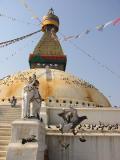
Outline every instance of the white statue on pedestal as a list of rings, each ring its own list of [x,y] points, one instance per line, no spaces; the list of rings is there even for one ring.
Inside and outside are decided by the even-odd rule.
[[[33,78],[29,77],[29,83],[24,87],[23,96],[22,109],[22,113],[21,118],[28,118],[33,117],[38,118],[39,116],[41,105],[42,99],[39,93],[39,82],[40,81],[36,80],[36,77],[34,73]]]

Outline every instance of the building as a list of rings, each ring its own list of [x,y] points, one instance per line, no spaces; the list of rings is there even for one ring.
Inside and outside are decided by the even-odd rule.
[[[1,160],[5,159],[7,149],[3,146],[9,142],[8,140],[5,144],[5,139],[2,138],[10,138],[10,135],[5,131],[10,130],[10,125],[11,121],[15,120],[20,114],[20,109],[22,97],[22,91],[24,86],[27,82],[30,76],[34,75],[35,73],[40,83],[40,87],[39,89],[42,97],[45,101],[41,111],[41,115],[46,125],[46,142],[48,154],[50,160],[92,160],[119,160],[120,158],[119,147],[120,149],[120,115],[120,109],[112,108],[111,104],[103,94],[93,85],[70,74],[65,72],[67,58],[63,51],[56,33],[59,31],[59,18],[55,15],[53,10],[51,8],[47,15],[43,17],[42,23],[42,27],[43,35],[42,37],[36,46],[32,54],[30,54],[29,59],[30,69],[26,71],[22,71],[14,75],[11,75],[0,80],[0,98],[1,102],[0,111],[1,116],[0,123],[1,128],[0,135],[0,154]],[[78,127],[78,132],[75,136],[71,133],[66,133],[62,134],[56,126],[61,123],[62,123],[62,119],[58,115],[62,110],[64,108],[69,108],[69,106],[74,106],[77,110],[79,115],[85,115],[89,118],[87,120],[83,121],[82,125]],[[9,113],[7,113],[9,105],[8,106],[8,101],[12,96],[16,96],[18,103],[18,108],[11,109]],[[85,136],[86,142],[81,142],[81,136]],[[7,114],[11,113],[11,118]],[[13,112],[17,115],[12,116]]]

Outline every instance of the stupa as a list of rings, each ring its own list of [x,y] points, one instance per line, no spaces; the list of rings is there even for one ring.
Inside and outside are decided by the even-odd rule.
[[[41,115],[46,125],[46,135],[47,155],[47,159],[49,156],[49,160],[79,160],[77,159],[86,160],[119,160],[120,156],[119,147],[120,149],[120,115],[120,110],[112,107],[108,100],[96,87],[89,83],[66,72],[65,72],[67,60],[67,56],[64,53],[57,36],[57,32],[59,31],[59,19],[54,13],[53,9],[50,9],[47,15],[43,17],[42,23],[42,27],[43,35],[42,37],[36,46],[32,54],[30,54],[29,58],[30,70],[22,71],[14,75],[10,75],[1,80],[0,81],[0,99],[3,105],[8,104],[8,99],[14,96],[17,98],[19,108],[21,105],[22,95],[22,91],[30,76],[36,74],[38,81],[39,79],[40,85],[39,90],[41,95],[44,100],[44,105],[42,109]],[[57,127],[61,122],[62,124],[62,119],[57,115],[65,108],[67,109],[71,106],[77,109],[79,115],[85,115],[89,118],[83,122],[78,128],[78,132],[75,136],[71,132],[62,134]],[[86,142],[81,142],[81,136],[85,136]]]

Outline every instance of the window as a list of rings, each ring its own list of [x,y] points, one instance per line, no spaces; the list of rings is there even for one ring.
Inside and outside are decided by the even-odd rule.
[[[52,102],[51,98],[50,100],[49,98],[49,102]]]
[[[83,105],[85,105],[84,101],[82,104]]]
[[[56,103],[59,103],[59,100],[56,100]]]

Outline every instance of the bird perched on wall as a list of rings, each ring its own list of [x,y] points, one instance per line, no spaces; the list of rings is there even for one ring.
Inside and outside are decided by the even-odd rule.
[[[36,136],[34,135],[29,136],[31,137],[26,138],[22,138],[22,142],[20,143],[24,144],[30,142],[37,142]]]
[[[64,121],[64,123],[63,123],[61,128],[60,129],[60,130],[62,133],[67,132],[69,132],[71,129],[72,131],[75,136],[77,132],[75,132],[75,128],[84,120],[87,119],[87,116],[80,116],[82,117],[78,116],[77,109],[76,109],[72,107],[71,106],[69,110],[63,110],[63,112],[58,114],[58,116],[62,117]]]
[[[82,142],[86,142],[86,140],[83,136],[78,139]]]

